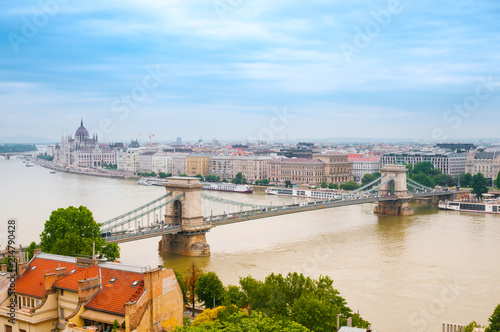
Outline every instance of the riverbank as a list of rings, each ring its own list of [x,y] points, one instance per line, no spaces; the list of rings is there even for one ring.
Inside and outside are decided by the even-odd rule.
[[[61,172],[76,174],[92,176],[112,178],[127,179],[140,179],[140,177],[132,174],[133,173],[123,171],[113,170],[100,169],[86,168],[78,167],[80,168],[69,167],[65,167],[56,165],[51,162],[37,158],[26,158],[26,159],[43,167],[46,168]]]

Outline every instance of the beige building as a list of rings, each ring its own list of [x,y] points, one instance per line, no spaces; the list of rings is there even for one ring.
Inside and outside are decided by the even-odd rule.
[[[152,159],[153,166],[153,170],[157,173],[162,172],[166,173],[170,173],[174,176],[186,173],[186,158],[189,153],[164,152],[158,152],[153,155],[153,161]]]
[[[235,156],[232,162],[232,177],[234,177],[237,173],[241,172],[242,174],[247,180],[252,181],[266,179],[268,178],[268,163],[274,158],[267,156]]]
[[[325,166],[323,162],[317,159],[299,158],[295,158],[293,159],[281,159],[273,160],[268,162],[268,173],[270,177],[269,181],[281,183],[288,181],[293,184],[302,185],[315,185],[321,183],[324,178]]]
[[[353,166],[352,162],[349,162],[347,153],[337,152],[330,152],[323,154],[317,154],[313,155],[313,159],[323,162],[324,166],[324,174],[323,181],[326,181],[328,183],[343,183],[353,181]]]
[[[190,176],[195,176],[199,174],[203,176],[209,175],[209,163],[210,159],[215,156],[213,154],[205,153],[191,153],[186,158],[186,174]]]
[[[14,293],[10,297],[5,288],[0,293],[0,330],[11,332],[86,331],[96,331],[96,326],[102,331],[109,331],[116,320],[119,325],[119,331],[157,331],[170,330],[182,323],[184,303],[182,293],[173,269],[148,269],[86,258],[76,258],[38,252],[30,262],[19,264]],[[15,325],[10,320],[13,313]]]
[[[487,178],[495,180],[497,177],[500,170],[500,151],[482,151],[474,150],[467,153],[466,169],[466,173],[470,173],[475,176],[477,173],[481,173]]]

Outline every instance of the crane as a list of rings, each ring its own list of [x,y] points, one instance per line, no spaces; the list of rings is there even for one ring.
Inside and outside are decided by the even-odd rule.
[[[137,135],[141,135],[148,136],[149,138],[149,147],[151,147],[152,140],[152,136],[153,137],[156,135],[150,132],[149,133],[149,134],[140,133]]]

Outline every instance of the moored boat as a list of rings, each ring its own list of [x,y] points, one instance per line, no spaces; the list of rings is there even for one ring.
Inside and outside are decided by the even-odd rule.
[[[473,197],[465,199],[450,201],[440,201],[438,205],[439,209],[448,210],[468,212],[500,214],[500,201],[493,196],[495,195],[485,194],[484,193],[482,201]]]
[[[222,191],[226,192],[243,193],[253,193],[253,187],[248,185],[235,184],[231,183],[204,183],[204,186],[201,188],[204,190]]]

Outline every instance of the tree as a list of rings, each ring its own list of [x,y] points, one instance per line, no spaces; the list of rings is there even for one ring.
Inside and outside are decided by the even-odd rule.
[[[183,300],[185,305],[188,304],[187,293],[186,283],[183,274],[178,271],[174,269],[174,272],[181,290],[183,296]],[[165,264],[164,267],[166,267]]]
[[[500,189],[500,170],[495,181],[496,188]]]
[[[472,190],[473,193],[476,194],[476,197],[480,198],[482,194],[486,193],[488,192],[487,181],[483,174],[481,173],[477,173],[477,174],[473,176],[471,184]]]
[[[321,188],[327,188],[328,187],[328,183],[324,181],[321,183]]]
[[[265,186],[269,185],[269,180],[267,179],[264,179],[260,180],[256,180],[255,183],[257,185]]]
[[[169,173],[159,172],[159,178],[164,178],[171,177],[172,175],[172,173]]]
[[[242,172],[238,172],[235,176],[231,181],[231,183],[238,184],[246,184],[247,182],[246,178],[244,177],[243,176]]]
[[[338,189],[338,184],[334,183],[329,183],[328,186],[329,189]]]
[[[472,177],[471,173],[464,173],[466,174],[461,174],[458,176],[457,183],[459,182],[460,186],[465,187],[471,187]]]
[[[197,281],[201,273],[201,271],[198,267],[193,261],[191,265],[187,271],[187,276],[185,277],[185,281],[187,294],[187,298],[188,304],[192,304],[192,314],[194,318],[194,311],[196,300],[196,287]]]
[[[223,300],[223,305],[226,306],[235,305],[238,307],[244,307],[247,302],[246,296],[244,292],[242,292],[238,286],[234,285],[228,285],[228,286],[224,293]]]
[[[77,208],[71,206],[65,209],[60,208],[51,212],[49,219],[45,223],[44,229],[40,236],[41,239],[40,246],[43,252],[69,256],[84,255],[91,256],[93,252],[93,243],[95,243],[95,251],[100,253],[101,258],[105,256],[108,260],[113,261],[120,257],[119,248],[116,243],[106,243],[105,239],[101,238],[100,224],[96,223],[90,210],[84,206]]]
[[[205,178],[206,181],[209,182],[220,182],[220,178],[219,176],[211,175],[207,175]]]
[[[28,247],[27,249],[28,255],[28,259],[29,259],[33,258],[34,254],[34,250],[40,248],[40,245],[36,244],[33,240]]]
[[[350,181],[345,183],[340,184],[339,188],[345,190],[350,191],[358,189],[360,186],[354,181]]]
[[[486,329],[485,332],[500,332],[500,303],[495,309],[490,318],[489,319],[490,324],[489,325]]]
[[[205,308],[214,308],[217,306],[222,304],[222,302],[225,290],[223,285],[219,278],[215,272],[208,272],[200,275],[196,283],[195,292],[197,296],[199,301],[203,302]]]
[[[202,181],[204,180],[204,178],[201,174],[198,174],[194,176],[200,179],[200,181]]]
[[[483,327],[481,325],[474,321],[468,324],[468,325],[464,327],[464,332],[472,332],[475,328],[479,327],[479,328]]]
[[[119,321],[115,319],[113,323],[112,331],[114,332],[117,331],[120,326],[119,322],[117,322]]]

